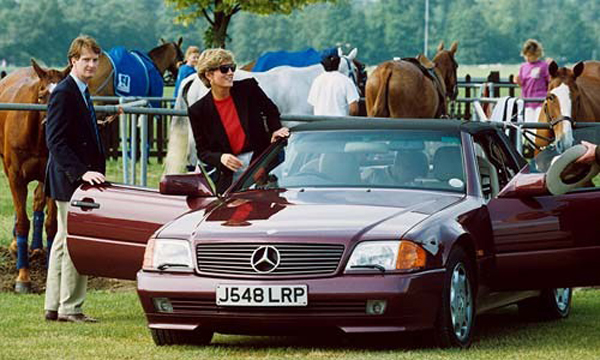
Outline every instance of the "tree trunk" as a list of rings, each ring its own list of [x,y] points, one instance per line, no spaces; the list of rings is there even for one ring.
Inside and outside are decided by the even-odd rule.
[[[221,11],[222,12],[214,12],[214,19],[209,20],[210,25],[205,32],[204,41],[207,47],[218,48],[225,48],[228,37],[227,33],[229,24],[233,14],[227,14]]]
[[[231,19],[231,15],[226,15],[223,13],[216,13],[215,16],[215,21],[212,27],[213,35],[213,46],[222,48],[226,48],[226,41],[228,37],[227,33],[229,24]]]

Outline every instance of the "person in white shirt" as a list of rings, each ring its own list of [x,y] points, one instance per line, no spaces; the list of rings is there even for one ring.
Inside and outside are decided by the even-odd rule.
[[[321,62],[325,69],[325,72],[321,74],[313,81],[308,98],[308,103],[312,105],[314,115],[339,116],[345,116],[349,115],[354,116],[358,115],[359,108],[358,105],[359,95],[355,85],[351,79],[338,71],[340,60],[340,56],[334,55],[324,58]]]

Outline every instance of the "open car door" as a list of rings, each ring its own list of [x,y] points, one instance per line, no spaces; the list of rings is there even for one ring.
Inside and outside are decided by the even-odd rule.
[[[508,185],[501,190],[498,196],[489,201],[488,207],[493,229],[493,239],[496,254],[493,281],[494,287],[499,290],[555,288],[600,285],[600,187],[588,187],[575,190],[562,195],[552,195],[546,190],[544,173],[532,173],[527,165],[521,172],[514,176]]]
[[[68,218],[68,236],[67,241],[69,252],[75,266],[80,274],[123,279],[135,279],[137,273],[141,268],[146,244],[152,234],[163,225],[188,211],[204,208],[215,199],[214,192],[198,191],[204,182],[202,174],[168,175],[161,183],[161,190],[115,184],[106,184],[99,186],[82,185],[74,194],[70,203]]]

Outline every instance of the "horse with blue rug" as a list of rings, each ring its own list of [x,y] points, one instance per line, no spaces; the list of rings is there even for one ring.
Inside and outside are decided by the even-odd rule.
[[[164,42],[159,46],[146,53],[134,50],[130,52],[123,47],[116,47],[101,55],[99,61],[99,69],[95,77],[91,80],[89,85],[91,94],[95,96],[143,96],[162,97],[164,85],[163,77],[167,69],[175,79],[177,75],[178,63],[183,60],[183,53],[181,49],[182,37],[176,42]]]
[[[312,48],[308,48],[302,51],[294,52],[283,51],[267,52],[259,57],[252,68],[251,72],[262,72],[267,71],[275,67],[287,65],[287,66],[298,67],[304,67],[319,64],[324,57],[337,54],[337,48],[330,48],[319,51]]]

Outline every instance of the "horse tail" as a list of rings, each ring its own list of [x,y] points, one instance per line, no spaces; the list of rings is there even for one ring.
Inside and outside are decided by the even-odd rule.
[[[378,89],[376,98],[373,106],[372,113],[368,116],[379,117],[389,117],[388,99],[388,95],[390,78],[393,71],[392,66],[394,65],[388,62],[384,64],[381,68],[380,74],[380,85]]]
[[[194,81],[189,81],[183,85],[181,91],[182,97],[186,107],[188,107],[192,105],[193,104],[189,104],[188,99],[188,93],[190,89],[193,82]],[[174,95],[177,96],[177,94]]]
[[[185,116],[174,116],[172,119],[170,128],[168,146],[163,175],[182,173],[187,162],[188,146],[189,119]],[[185,109],[184,99],[181,96],[177,98],[174,109]]]

